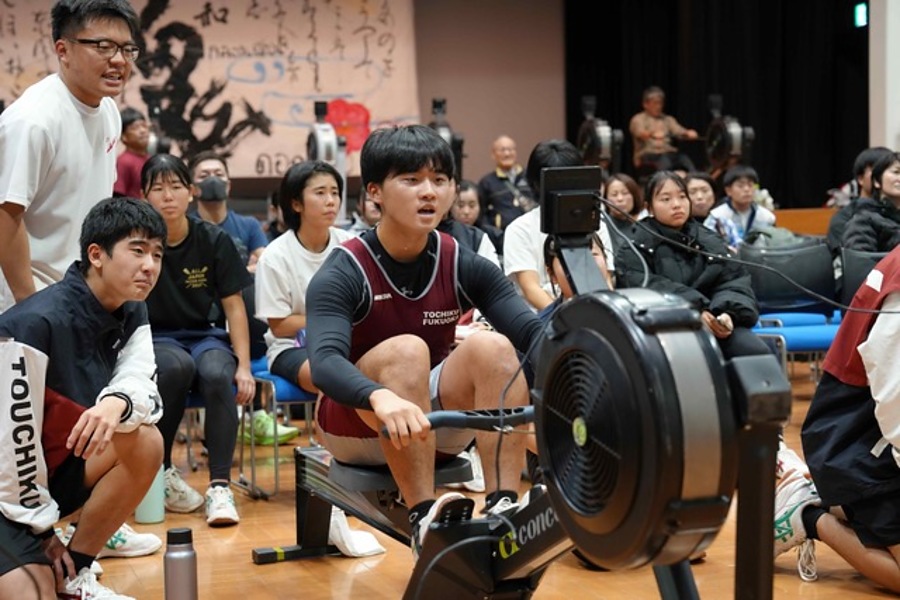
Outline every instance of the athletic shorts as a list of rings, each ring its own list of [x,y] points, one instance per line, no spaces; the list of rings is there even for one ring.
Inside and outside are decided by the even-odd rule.
[[[301,367],[308,359],[308,348],[303,348],[296,347],[292,348],[288,348],[280,352],[275,358],[270,369],[271,373],[283,378],[296,385],[297,383],[297,375]]]
[[[357,414],[356,409],[339,403],[324,395],[318,404],[316,416],[322,443],[337,461],[353,465],[385,465],[386,461],[378,436],[381,434],[370,429]],[[436,447],[439,459],[457,455],[471,444],[475,434],[472,430],[464,429],[443,428],[436,431]],[[432,411],[443,410],[438,393],[440,377],[444,362],[431,369],[429,380],[429,387]]]
[[[50,565],[51,561],[47,558],[42,549],[40,539],[31,531],[30,527],[8,520],[4,515],[0,513],[0,545],[4,550],[0,555],[0,576],[27,564],[43,564]]]
[[[841,505],[848,520],[848,525],[852,528],[864,546],[875,548],[885,548],[900,544],[900,505],[895,494],[867,498],[848,504]]]
[[[51,564],[50,560],[46,557],[41,546],[41,540],[28,526],[8,520],[4,515],[0,514],[0,547],[9,552],[0,552],[0,576],[26,564]],[[71,453],[56,470],[49,483],[49,491],[59,506],[61,516],[65,516],[82,507],[89,497],[91,492],[84,484],[85,461]]]

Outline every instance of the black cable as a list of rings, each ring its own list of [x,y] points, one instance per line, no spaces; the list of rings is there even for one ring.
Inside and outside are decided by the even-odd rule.
[[[715,254],[693,247],[663,236],[621,209],[598,193],[594,193],[594,197],[599,200],[601,204],[611,208],[622,214],[636,226],[660,240],[671,245],[708,258],[712,258],[734,263],[750,268],[760,269],[775,274],[803,293],[822,302],[842,310],[872,314],[900,314],[900,311],[888,311],[877,309],[867,309],[848,306],[820,294],[807,288],[780,271],[768,265],[747,261],[728,255]],[[646,268],[646,264],[632,242],[629,247],[640,257]],[[646,270],[645,273],[645,282],[641,287],[646,287]],[[602,206],[597,208],[602,212]]]
[[[451,552],[463,546],[478,542],[499,542],[502,536],[496,535],[479,535],[461,539],[449,545],[434,556],[424,568],[414,591],[413,598],[417,600],[421,597],[425,582],[429,574],[443,558]]]
[[[612,218],[607,212],[601,209],[599,212],[602,218],[606,221],[607,227],[610,231],[621,237],[641,262],[643,271],[643,277],[640,287],[646,288],[649,281],[649,267],[643,255],[639,252],[634,244],[633,240],[626,235],[613,223]],[[637,223],[630,214],[626,213],[613,205],[615,208],[627,216],[632,223]]]
[[[494,467],[497,484],[499,491],[500,479],[500,457],[503,440],[503,434],[505,429],[504,420],[505,419],[504,406],[505,400],[509,390],[519,375],[523,372],[524,366],[526,361],[530,361],[533,353],[537,347],[538,343],[544,340],[547,336],[543,333],[547,328],[546,324],[542,329],[542,335],[536,335],[526,352],[523,355],[516,370],[507,382],[502,390],[499,398],[498,407],[500,411],[499,416],[498,432],[500,435],[495,453]],[[559,309],[558,305],[551,313],[551,317]]]

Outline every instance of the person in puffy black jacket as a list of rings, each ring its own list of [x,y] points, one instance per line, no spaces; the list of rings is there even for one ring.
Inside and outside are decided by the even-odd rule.
[[[892,152],[881,157],[872,168],[872,199],[860,198],[856,206],[855,212],[846,227],[843,237],[843,247],[861,251],[878,252],[888,252],[900,243],[900,153]]]
[[[719,258],[729,254],[724,242],[717,234],[691,219],[691,205],[684,180],[671,171],[660,171],[647,182],[645,196],[650,216],[636,226],[634,244],[646,262],[649,271],[646,287],[664,293],[670,293],[682,297],[701,313],[702,322],[716,338],[726,358],[769,353],[767,346],[750,330],[758,320],[758,308],[749,273],[739,264]],[[641,260],[629,246],[623,246],[616,255],[617,288],[640,287],[646,274]],[[695,250],[700,250],[715,256],[700,255]]]

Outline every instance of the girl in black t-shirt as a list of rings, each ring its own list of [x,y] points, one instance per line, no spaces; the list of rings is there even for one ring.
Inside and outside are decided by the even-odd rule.
[[[245,404],[252,399],[255,385],[250,369],[248,322],[241,290],[249,284],[249,275],[230,236],[219,227],[187,216],[187,209],[192,197],[191,176],[181,159],[161,153],[152,157],[143,167],[141,184],[144,197],[162,214],[168,228],[167,245],[159,281],[147,300],[158,370],[158,387],[164,403],[164,415],[158,425],[164,439],[164,460],[167,510],[178,512],[192,512],[204,504],[204,497],[187,485],[172,464],[171,451],[188,395],[192,391],[203,398],[206,410],[204,433],[209,454],[210,485],[206,493],[207,522],[211,525],[230,525],[239,522],[233,495],[229,487],[231,465],[238,428],[237,404]]]

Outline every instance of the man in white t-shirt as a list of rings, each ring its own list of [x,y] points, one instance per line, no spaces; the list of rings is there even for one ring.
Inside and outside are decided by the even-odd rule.
[[[0,311],[60,279],[69,265],[78,257],[78,237],[82,221],[90,209],[101,200],[112,195],[116,172],[116,151],[122,125],[113,97],[121,93],[138,55],[139,19],[127,0],[107,0],[91,3],[61,0],[52,9],[52,36],[60,70],[29,87],[0,117],[0,269]]]
[[[550,304],[554,298],[544,261],[543,248],[547,234],[541,232],[540,206],[511,221],[505,232],[503,250],[503,265],[506,275],[511,278],[527,302],[538,311]],[[580,166],[584,163],[577,148],[566,140],[549,140],[538,144],[530,155],[526,171],[528,183],[536,192],[540,187],[540,174],[542,168]],[[601,223],[598,233],[603,243],[607,264],[610,270],[614,269],[613,263],[612,244],[605,223]]]
[[[62,278],[70,264],[80,258],[79,236],[84,218],[97,203],[112,195],[116,174],[117,144],[121,134],[121,118],[113,97],[121,93],[140,51],[135,40],[139,39],[140,27],[136,11],[127,0],[58,0],[51,10],[52,37],[60,71],[32,85],[0,115],[0,273],[0,312]],[[131,557],[154,553],[163,542],[155,535],[137,533],[125,523],[110,539],[100,556]],[[127,356],[122,371],[130,369]]]

